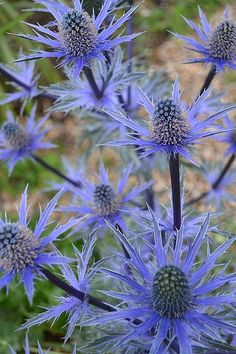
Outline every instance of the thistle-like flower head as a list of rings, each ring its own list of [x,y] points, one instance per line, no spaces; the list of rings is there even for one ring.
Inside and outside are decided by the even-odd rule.
[[[18,221],[14,222],[11,222],[7,219],[4,220],[0,219],[0,271],[3,275],[0,279],[0,288],[7,286],[12,280],[16,276],[20,277],[21,282],[24,284],[25,290],[30,302],[32,302],[34,291],[34,282],[35,274],[40,274],[39,266],[43,265],[47,265],[59,264],[70,261],[69,258],[55,255],[55,252],[47,251],[47,249],[56,238],[74,226],[78,222],[75,220],[71,220],[67,223],[61,226],[57,225],[46,237],[42,238],[41,237],[47,226],[51,215],[62,193],[60,192],[53,198],[41,214],[39,219],[34,229],[31,229],[27,220],[28,209],[27,204],[27,187],[23,193],[18,213]]]
[[[217,71],[221,71],[227,66],[235,70],[236,68],[236,23],[229,19],[228,13],[227,9],[225,12],[224,17],[220,23],[214,28],[211,27],[207,20],[205,15],[199,6],[199,14],[201,22],[201,26],[197,26],[191,21],[183,17],[186,22],[195,32],[198,36],[200,40],[193,39],[179,34],[173,34],[178,38],[186,42],[186,43],[191,46],[187,49],[200,53],[201,58],[194,58],[188,61],[190,63],[195,63],[199,62],[212,64],[216,66]]]
[[[48,114],[35,122],[35,116],[37,108],[35,104],[29,116],[25,125],[18,123],[11,112],[7,112],[7,121],[3,123],[2,127],[0,131],[0,160],[6,161],[8,165],[9,172],[11,173],[14,168],[15,164],[20,160],[27,158],[31,158],[34,152],[40,149],[49,149],[55,146],[51,143],[42,141],[45,135],[48,131],[48,129],[42,129],[42,126],[48,118]]]
[[[23,56],[20,60],[24,60],[55,57],[53,58],[61,59],[61,65],[69,64],[73,69],[74,78],[78,76],[84,66],[89,66],[92,59],[105,60],[104,51],[109,52],[116,46],[124,42],[130,41],[137,36],[136,34],[124,36],[119,35],[114,38],[110,38],[130,17],[136,7],[134,7],[115,21],[114,17],[109,25],[104,26],[104,22],[108,17],[111,11],[112,0],[105,0],[97,16],[90,14],[84,10],[82,1],[78,0],[73,1],[74,8],[69,8],[60,2],[53,0],[49,2],[42,0],[36,0],[35,2],[46,7],[46,12],[50,13],[54,18],[56,30],[40,25],[28,24],[36,33],[36,35],[30,35],[20,34],[19,36],[36,42],[45,44],[49,47],[49,51],[39,51],[33,54]]]
[[[111,289],[102,291],[107,295],[117,299],[117,311],[99,315],[95,318],[87,320],[84,325],[123,325],[125,329],[122,333],[110,335],[108,343],[109,348],[115,350],[136,340],[150,343],[150,354],[162,354],[168,352],[168,347],[172,345],[174,338],[181,353],[193,354],[193,345],[201,341],[201,335],[215,336],[221,332],[230,333],[236,332],[232,321],[220,316],[220,310],[226,306],[235,303],[234,294],[230,293],[226,285],[236,281],[236,274],[224,274],[227,267],[219,263],[219,257],[235,242],[235,238],[229,239],[219,246],[212,249],[208,243],[206,255],[203,259],[200,250],[206,249],[209,217],[205,218],[192,243],[188,244],[184,242],[183,230],[179,231],[175,244],[172,248],[171,242],[165,243],[157,221],[151,210],[154,226],[154,245],[149,245],[150,253],[145,257],[142,253],[144,239],[136,240],[134,247],[124,235],[112,226],[110,226],[126,251],[127,257],[121,256],[122,267],[116,272],[113,267],[103,269],[104,276],[110,276],[115,284],[115,280],[119,283]]]
[[[100,164],[99,173],[99,183],[93,183],[85,178],[81,179],[83,188],[78,191],[75,191],[75,195],[77,195],[78,199],[82,201],[83,205],[75,205],[75,203],[71,206],[59,208],[61,211],[72,212],[76,213],[81,218],[81,222],[75,230],[78,231],[89,226],[96,227],[100,226],[107,227],[106,220],[109,220],[113,225],[118,224],[123,228],[126,229],[126,224],[123,217],[130,208],[129,203],[135,200],[137,196],[150,186],[153,182],[151,181],[142,185],[133,187],[129,192],[124,193],[124,191],[127,186],[129,177],[132,171],[132,168],[127,168],[119,179],[116,188],[109,179],[107,171],[105,169],[103,164]]]
[[[107,145],[118,146],[132,145],[141,151],[140,156],[145,157],[156,152],[165,152],[170,156],[178,153],[190,161],[194,162],[190,153],[189,148],[204,138],[223,132],[223,129],[208,130],[213,127],[213,123],[228,112],[236,108],[236,106],[232,106],[219,111],[209,117],[202,122],[199,118],[199,114],[202,113],[201,107],[209,95],[210,89],[207,90],[189,107],[181,101],[180,97],[178,80],[176,80],[173,86],[172,96],[159,100],[155,103],[149,100],[145,93],[139,88],[140,102],[149,115],[149,120],[147,129],[140,123],[120,113],[108,113],[116,120],[122,123],[127,127],[131,129],[131,134],[129,133],[130,140],[119,140],[107,143]]]

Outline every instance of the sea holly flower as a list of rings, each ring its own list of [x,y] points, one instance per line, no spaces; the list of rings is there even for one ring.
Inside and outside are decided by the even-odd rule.
[[[213,123],[218,119],[222,117],[227,113],[235,109],[236,105],[221,110],[202,121],[198,118],[202,105],[209,95],[210,89],[206,90],[191,106],[187,107],[180,99],[179,84],[178,79],[174,83],[171,97],[163,98],[154,103],[150,101],[144,92],[140,89],[140,102],[149,115],[149,120],[147,129],[140,123],[133,120],[121,113],[109,113],[112,117],[122,123],[127,127],[131,129],[130,140],[118,140],[107,144],[113,146],[119,146],[134,145],[140,151],[140,156],[144,157],[157,152],[165,152],[170,156],[178,153],[191,162],[194,162],[188,148],[200,141],[200,140],[223,132],[222,128],[215,129],[210,131],[208,129],[213,127]]]
[[[0,132],[0,160],[7,161],[8,167],[10,173],[13,171],[14,167],[17,162],[26,158],[31,158],[33,153],[38,150],[43,149],[49,149],[54,147],[54,144],[47,142],[42,141],[42,140],[48,131],[48,129],[42,129],[43,124],[45,123],[48,118],[48,115],[46,115],[42,118],[35,121],[35,118],[37,106],[34,105],[29,116],[25,125],[17,122],[13,116],[12,112],[8,111],[7,114],[7,120],[2,126]]]
[[[219,72],[223,70],[227,66],[235,70],[236,68],[236,26],[235,22],[230,19],[226,10],[224,16],[221,22],[217,24],[216,28],[212,28],[208,22],[205,15],[199,6],[199,14],[201,22],[201,26],[198,26],[191,21],[183,17],[186,22],[195,32],[199,38],[199,42],[198,40],[174,33],[174,35],[187,43],[189,49],[200,54],[200,58],[194,58],[189,60],[188,63],[209,63],[214,65]]]
[[[119,224],[122,228],[126,229],[126,224],[123,217],[130,208],[128,204],[134,202],[136,197],[145,190],[152,185],[152,181],[133,188],[129,191],[125,193],[129,177],[132,171],[131,167],[127,168],[117,182],[117,187],[115,188],[109,179],[107,172],[105,169],[103,164],[100,164],[99,173],[99,183],[95,184],[85,179],[82,181],[83,188],[76,192],[77,195],[82,204],[68,206],[59,208],[63,212],[71,212],[76,213],[81,220],[75,230],[78,231],[90,226],[95,227],[101,226],[107,228],[106,220],[109,220],[113,224]]]
[[[114,19],[105,27],[104,22],[111,13],[111,0],[105,0],[103,5],[97,16],[90,16],[87,12],[83,10],[82,1],[78,0],[73,1],[74,8],[70,8],[60,2],[52,0],[49,2],[45,0],[35,0],[36,3],[45,6],[45,11],[53,16],[56,29],[51,29],[47,26],[28,24],[34,31],[37,35],[32,35],[20,34],[19,36],[36,42],[45,44],[49,47],[48,51],[39,50],[35,53],[24,56],[18,60],[27,60],[43,58],[56,58],[61,60],[61,67],[67,64],[73,68],[74,77],[78,76],[84,66],[90,66],[91,59],[105,60],[104,52],[109,52],[116,46],[122,43],[130,41],[138,35],[136,34],[123,36],[119,35],[114,38],[110,37],[128,20],[137,7],[133,7],[118,19]]]
[[[135,72],[128,73],[128,67],[131,62],[122,62],[123,57],[122,52],[119,48],[110,57],[110,63],[96,61],[93,66],[93,75],[97,85],[101,94],[98,98],[93,89],[88,81],[84,76],[77,78],[71,77],[70,70],[66,72],[70,80],[61,84],[54,84],[45,89],[48,93],[58,97],[51,110],[67,112],[74,111],[79,109],[96,110],[109,109],[113,111],[120,107],[119,95],[121,95],[126,87],[131,84],[134,80],[139,78],[143,74]]]
[[[235,241],[235,238],[228,239],[222,244],[212,250],[208,245],[205,258],[198,257],[201,246],[206,246],[209,221],[209,216],[204,221],[190,245],[185,244],[182,230],[179,231],[174,247],[170,246],[172,242],[164,243],[161,232],[154,214],[152,213],[154,228],[154,245],[150,247],[150,252],[147,258],[143,256],[142,249],[136,241],[134,246],[128,241],[124,235],[111,225],[110,226],[129,256],[125,258],[121,257],[122,266],[120,273],[108,268],[103,269],[104,276],[109,276],[112,280],[121,283],[115,289],[103,290],[106,295],[118,299],[117,312],[103,314],[85,322],[83,325],[95,326],[113,323],[118,325],[127,323],[127,330],[123,335],[111,338],[110,343],[113,350],[135,340],[149,340],[151,344],[150,354],[165,354],[168,346],[177,341],[180,353],[193,353],[192,346],[201,341],[201,334],[216,338],[220,338],[220,333],[235,333],[235,327],[228,318],[219,316],[219,310],[235,302],[235,294],[229,292],[227,285],[236,281],[236,274],[225,274],[226,266],[219,262],[220,258]]]
[[[28,218],[27,195],[27,186],[23,194],[18,212],[18,221],[12,222],[5,218],[5,220],[0,219],[0,271],[3,275],[0,279],[0,289],[9,285],[12,280],[17,276],[20,278],[20,282],[24,285],[27,296],[30,302],[32,302],[34,291],[34,278],[38,275],[40,275],[40,271],[39,267],[43,265],[49,265],[60,264],[71,261],[69,258],[57,255],[56,253],[47,249],[52,243],[56,239],[62,234],[77,224],[77,220],[71,220],[63,225],[57,225],[46,237],[41,237],[49,223],[49,219],[62,193],[60,192],[50,201],[44,210],[40,212],[40,216],[36,225],[33,230],[29,226]]]
[[[0,106],[14,101],[19,100],[23,101],[21,112],[23,112],[26,102],[31,99],[39,95],[41,91],[38,88],[38,83],[39,75],[35,75],[35,61],[29,62],[22,62],[9,65],[0,64],[0,73],[3,73],[10,81],[9,83],[13,88],[17,90],[17,92],[11,93],[7,93],[4,98],[0,102]]]
[[[86,318],[91,311],[90,307],[87,301],[86,297],[91,289],[93,279],[104,260],[101,260],[95,263],[91,267],[91,259],[96,240],[95,235],[90,235],[84,243],[81,253],[75,246],[74,251],[77,262],[76,274],[68,264],[60,265],[60,269],[64,279],[69,285],[85,294],[83,302],[72,296],[63,296],[57,297],[58,304],[52,307],[46,309],[46,311],[27,321],[21,328],[22,329],[30,328],[31,326],[38,325],[53,319],[54,321],[59,318],[62,314],[67,313],[68,315],[68,328],[65,337],[65,342],[70,338],[74,331],[76,326],[78,326],[81,320]]]

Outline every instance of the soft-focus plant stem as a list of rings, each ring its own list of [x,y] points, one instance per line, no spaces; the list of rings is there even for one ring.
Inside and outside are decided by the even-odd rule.
[[[202,93],[210,87],[210,85],[212,82],[217,72],[216,70],[216,66],[214,65],[212,65],[210,70],[201,89],[199,93],[199,96],[197,98],[202,95]]]
[[[228,172],[232,165],[235,159],[235,154],[232,154],[226,163],[219,175],[215,181],[212,185],[212,189],[217,189],[220,185],[226,174]],[[207,196],[210,192],[211,191],[207,191],[207,192],[202,193],[199,197],[192,199],[186,203],[186,206],[189,206],[199,202]]]
[[[180,182],[179,161],[179,154],[175,154],[174,156],[173,153],[170,157],[169,162],[170,173],[171,181],[172,196],[173,216],[173,222],[174,230],[180,230],[181,226],[181,197]]]
[[[101,92],[96,82],[92,71],[91,68],[85,66],[83,70],[84,73],[94,93],[97,99],[100,99],[102,96]]]
[[[32,154],[32,157],[35,161],[36,162],[46,169],[63,179],[65,180],[71,184],[75,187],[80,188],[82,187],[81,183],[77,181],[75,181],[65,175],[60,171],[54,167],[52,166],[41,158],[39,156],[35,155]]]

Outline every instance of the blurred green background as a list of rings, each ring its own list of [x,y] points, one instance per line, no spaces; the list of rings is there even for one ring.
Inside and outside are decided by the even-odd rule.
[[[140,7],[135,18],[136,31],[145,31],[145,33],[136,40],[136,53],[141,55],[152,65],[160,62],[160,67],[164,61],[156,57],[156,50],[173,39],[167,30],[174,31],[185,34],[193,34],[180,15],[198,21],[197,5],[198,3],[210,18],[223,12],[225,4],[233,5],[236,1],[218,0],[201,0],[197,1],[193,0],[158,0],[146,0],[144,4]],[[54,295],[59,295],[61,291],[49,284],[45,287],[45,282],[37,282],[36,286],[37,290],[33,308],[28,304],[22,287],[11,287],[8,297],[4,291],[0,291],[0,354],[8,353],[9,343],[21,354],[25,334],[21,332],[16,332],[17,328],[28,318],[42,311],[39,306],[47,306],[54,303]],[[21,10],[34,7],[32,1],[11,0],[0,3],[0,62],[9,63],[16,58],[21,47],[26,53],[37,46],[33,43],[16,37],[8,33],[26,33],[30,30],[20,21],[38,22],[46,20],[44,14],[34,14],[29,11],[25,12]],[[14,209],[26,184],[30,183],[30,196],[46,187],[45,180],[55,179],[50,173],[29,161],[25,161],[17,165],[12,176],[8,176],[7,169],[1,163],[0,172],[0,212],[7,210],[14,219]],[[45,349],[49,347],[53,349],[52,353],[71,353],[71,349],[78,331],[73,339],[62,348],[64,329],[62,328],[67,318],[63,317],[52,326],[47,324],[34,328],[30,331],[31,351],[35,353],[36,340],[39,339]],[[53,137],[55,142],[59,144],[59,148],[45,155],[45,159],[56,167],[60,167],[60,154],[67,154],[71,151],[63,136],[64,119],[61,115],[59,120],[52,116],[52,123],[54,127]],[[37,62],[37,68],[41,76],[40,83],[43,85],[56,82],[63,76],[54,68],[54,64],[46,60]],[[20,105],[16,104],[0,106],[0,117],[1,121],[5,120],[6,109],[11,109],[18,114]],[[8,88],[4,78],[0,75],[0,97]],[[69,240],[61,246],[62,251],[67,255],[71,253],[71,246]],[[44,204],[47,197],[43,197],[38,194],[34,194],[33,207],[42,199]],[[39,101],[39,113],[45,110],[48,106],[48,102]],[[227,78],[228,82],[232,81],[232,76],[228,73]],[[26,108],[26,114],[30,109],[30,104]],[[228,227],[233,230],[235,224]],[[162,57],[169,54],[161,53]],[[80,338],[84,337],[82,332]]]

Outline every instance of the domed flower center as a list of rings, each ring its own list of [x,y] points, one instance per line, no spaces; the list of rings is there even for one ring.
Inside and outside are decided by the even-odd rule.
[[[66,13],[65,13],[59,26],[59,30],[61,35],[62,42],[65,48],[66,52],[70,55],[75,56],[79,58],[82,56],[87,54],[94,49],[97,41],[97,31],[93,23],[91,18],[87,12],[80,12],[77,10],[73,9]]]
[[[30,143],[30,138],[27,132],[18,124],[14,122],[8,122],[3,126],[2,131],[5,139],[8,146],[14,150],[26,150]]]
[[[175,103],[172,99],[169,98],[159,99],[155,107],[155,110],[153,114],[151,125],[151,136],[153,140],[159,144],[164,145],[173,145],[177,146],[183,144],[188,136],[189,130],[189,126],[186,120],[182,115],[182,111],[179,105]]]
[[[104,0],[84,0],[83,3],[83,8],[88,14],[92,16],[93,14],[98,15],[104,3]]]
[[[208,47],[209,47],[209,54],[213,57],[225,60],[233,60],[236,55],[236,26],[234,22],[227,20],[225,20],[219,24],[211,35]]]
[[[38,242],[30,229],[19,224],[15,223],[5,223],[0,226],[0,268],[7,272],[19,272],[24,270],[28,266],[34,266],[34,261],[37,257],[37,252]]]
[[[94,199],[95,205],[97,209],[98,214],[102,216],[107,216],[115,214],[119,208],[120,202],[118,197],[111,186],[109,185],[101,184],[97,186],[96,187],[94,191]]]
[[[191,301],[191,290],[186,276],[180,268],[171,265],[162,267],[156,274],[154,280],[152,290],[152,298],[153,308],[163,317],[175,318],[179,318],[183,316],[192,306]]]

